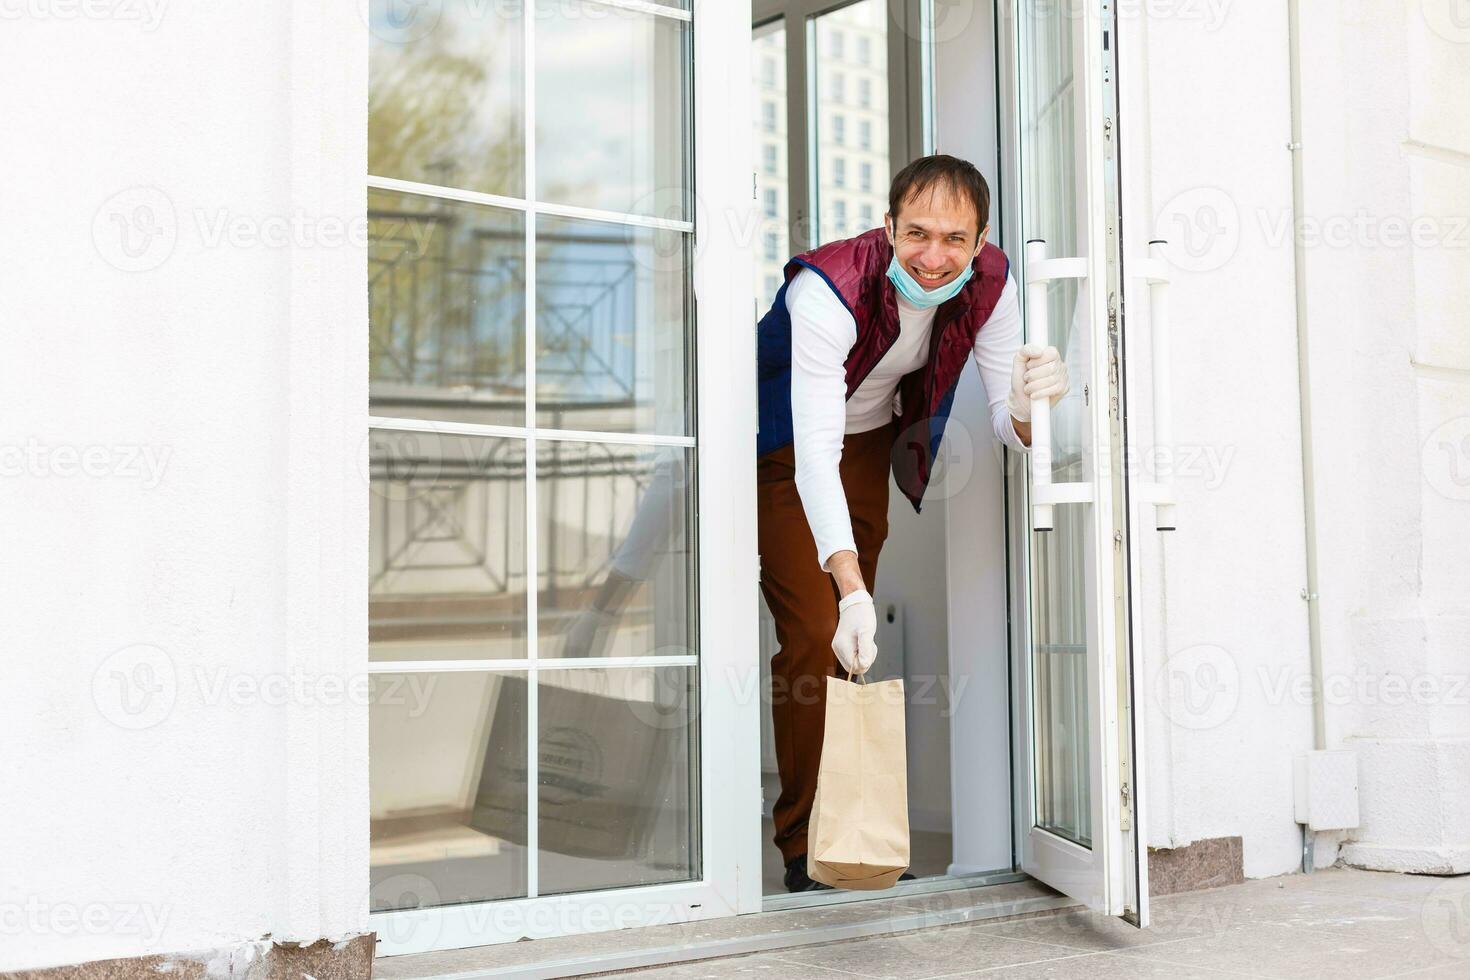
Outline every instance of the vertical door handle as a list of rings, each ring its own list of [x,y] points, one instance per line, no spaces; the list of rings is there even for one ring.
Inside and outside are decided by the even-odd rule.
[[[1153,404],[1154,458],[1165,461],[1154,481],[1138,483],[1138,493],[1141,500],[1154,505],[1156,530],[1169,531],[1176,528],[1174,487],[1171,479],[1173,439],[1172,430],[1170,372],[1170,315],[1169,300],[1170,268],[1166,257],[1167,241],[1156,240],[1149,243],[1149,257],[1141,263],[1141,276],[1149,287]]]
[[[1052,443],[1050,399],[1042,397],[1031,400],[1031,498],[1034,529],[1040,531],[1054,529],[1053,508],[1055,504],[1092,502],[1092,485],[1086,482],[1052,483]],[[1048,258],[1045,240],[1031,240],[1025,244],[1025,276],[1027,295],[1027,317],[1028,341],[1043,346],[1050,346],[1048,287],[1052,281],[1069,278],[1083,280],[1087,279],[1087,263],[1085,258]]]

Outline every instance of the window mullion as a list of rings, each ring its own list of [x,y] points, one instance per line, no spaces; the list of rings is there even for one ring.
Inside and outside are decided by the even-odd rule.
[[[526,870],[527,898],[539,896],[539,679],[537,667],[539,656],[538,601],[539,597],[538,514],[536,411],[536,227],[537,223],[536,120],[536,0],[526,0],[523,20],[524,112],[523,135],[526,208],[524,274],[525,297],[524,318],[526,462],[525,527],[526,557],[527,647],[528,668],[526,689],[527,759]]]

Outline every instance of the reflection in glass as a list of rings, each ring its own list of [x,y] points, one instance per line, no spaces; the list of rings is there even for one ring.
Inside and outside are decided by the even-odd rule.
[[[373,415],[523,426],[525,419],[524,217],[517,212],[414,195],[370,190],[369,194],[370,404]]]
[[[691,429],[688,371],[693,362],[687,233],[620,224],[569,220],[542,215],[537,218],[536,317],[536,389],[538,425],[549,428],[684,435]]]
[[[370,20],[369,119],[369,172],[375,175],[516,197],[524,196],[522,9],[520,0],[498,0],[494,3],[459,0],[418,6],[375,0],[366,6]]]
[[[1082,255],[1078,232],[1076,113],[1071,23],[1067,13],[1044,5],[1027,9],[1020,28],[1027,33],[1030,59],[1023,59],[1021,148],[1025,178],[1022,196],[1026,238],[1046,240],[1050,257],[1073,257]],[[1085,306],[1079,302],[1079,281],[1059,278],[1048,285],[1049,342],[1061,352],[1073,379],[1085,378],[1089,355],[1085,342]],[[1063,400],[1053,407],[1053,482],[1072,482],[1084,479],[1081,464],[1082,385],[1075,382]]]
[[[692,449],[547,441],[538,445],[538,631],[541,657],[688,655],[696,652],[695,568],[694,563]]]
[[[1036,825],[1088,847],[1091,841],[1088,674],[1084,566],[1085,523],[1080,507],[1055,507],[1053,531],[1032,534],[1033,658],[1032,662],[1035,735]]]
[[[525,675],[474,672],[414,673],[371,675],[369,720],[370,754],[371,911],[416,908],[525,896],[527,892],[525,734],[527,723]],[[520,775],[518,807],[487,815],[475,805],[485,792],[486,780],[518,769]]]
[[[377,661],[525,658],[526,654],[525,447],[521,440],[377,429],[370,432],[371,508],[369,620],[370,659]]]
[[[694,668],[674,667],[548,670],[539,673],[538,713],[539,759],[539,884],[542,895],[694,879],[699,874],[697,829],[697,699]]]
[[[1032,534],[1032,685],[1035,756],[1036,825],[1088,847],[1091,841],[1091,771],[1089,751],[1088,661],[1086,607],[1086,511],[1077,507],[1055,507],[1055,530]],[[1077,193],[1074,162],[1077,156],[1072,23],[1066,11],[1043,5],[1027,9],[1021,20],[1026,69],[1021,81],[1021,133],[1023,224],[1028,239],[1046,239],[1051,257],[1079,256]],[[1048,297],[1049,339],[1062,353],[1074,382],[1068,395],[1053,408],[1053,480],[1060,483],[1087,480],[1081,448],[1083,410],[1081,399],[1088,354],[1076,279],[1051,282]]]
[[[763,242],[763,249],[756,259],[755,317],[759,318],[771,306],[781,281],[784,264],[790,256],[787,163],[786,38],[783,19],[755,28],[753,35],[752,66],[756,112],[756,143],[773,157],[774,167],[762,167],[756,178],[761,220],[759,241]]]
[[[814,240],[821,245],[869,230],[848,219],[865,211],[876,216],[886,212],[889,179],[887,66],[885,58],[872,56],[887,50],[887,11],[883,0],[862,0],[814,18],[816,37],[814,49],[815,101],[817,221]],[[867,164],[868,188],[854,187],[850,176]],[[855,129],[862,137],[854,147],[846,134]]]
[[[690,221],[689,206],[691,134],[688,23],[666,17],[573,0],[538,0],[536,79],[537,196],[540,201]]]

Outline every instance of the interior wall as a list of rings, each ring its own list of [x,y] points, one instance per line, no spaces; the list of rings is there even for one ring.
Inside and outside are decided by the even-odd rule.
[[[910,819],[912,829],[947,832],[951,829],[949,715],[951,685],[947,660],[949,611],[945,594],[947,530],[944,507],[928,503],[918,515],[896,486],[890,483],[889,536],[881,553],[875,599],[882,618],[889,603],[903,606],[902,632],[905,688],[907,696],[908,776]],[[887,676],[883,660],[893,654],[880,644],[875,668],[880,676]],[[880,622],[880,640],[885,633]]]
[[[1009,721],[1010,696],[1008,667],[1002,451],[992,432],[985,392],[977,370],[969,369],[961,379],[945,436],[945,470],[939,482],[945,519],[948,676],[960,710],[949,719],[952,807],[955,815],[953,872],[959,873],[1009,867],[1013,862]],[[968,159],[980,169],[992,189],[992,241],[999,242],[999,172],[994,11],[992,4],[934,4],[933,49],[936,151]]]

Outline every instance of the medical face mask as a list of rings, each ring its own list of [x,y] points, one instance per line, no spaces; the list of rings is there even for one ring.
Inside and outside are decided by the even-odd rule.
[[[902,297],[911,305],[925,309],[935,307],[956,296],[973,275],[973,257],[960,274],[952,281],[934,289],[927,289],[903,268],[894,252],[886,274]]]

